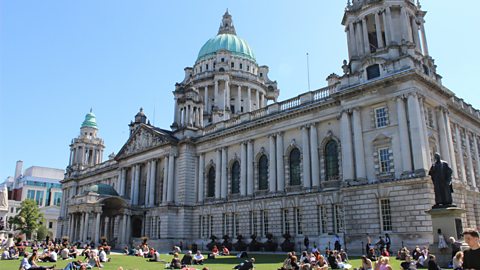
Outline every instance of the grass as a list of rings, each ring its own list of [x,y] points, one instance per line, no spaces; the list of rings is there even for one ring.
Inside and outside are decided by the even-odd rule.
[[[146,259],[131,256],[117,255],[111,255],[112,259],[111,262],[105,263],[103,269],[108,270],[117,270],[118,266],[122,266],[124,270],[153,270],[164,269],[164,263],[152,262],[146,262]],[[274,270],[279,268],[286,256],[285,254],[273,255],[260,254],[256,255],[248,254],[256,259],[255,268],[257,270]],[[194,268],[201,269],[206,266],[211,270],[222,270],[231,269],[241,261],[233,256],[223,256],[213,260],[207,260],[203,266],[197,266]],[[15,270],[19,269],[20,261],[18,260],[11,261],[0,261],[0,269],[5,270]],[[391,264],[393,269],[400,269],[400,261],[399,261],[391,257]],[[63,269],[70,260],[66,261],[61,260],[55,264],[57,269]],[[359,258],[355,258],[350,261],[354,268],[360,266],[361,262]],[[166,261],[170,261],[172,257],[171,255],[166,255],[162,254],[161,258]],[[54,263],[40,263],[41,266],[50,266]]]

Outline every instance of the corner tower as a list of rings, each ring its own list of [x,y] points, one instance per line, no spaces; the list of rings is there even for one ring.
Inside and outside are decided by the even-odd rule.
[[[227,10],[223,16],[217,35],[206,42],[200,50],[194,66],[185,68],[185,77],[183,81],[177,84],[173,92],[175,99],[175,117],[172,125],[173,131],[188,130],[199,130],[210,124],[230,119],[230,118],[265,107],[269,100],[276,101],[279,94],[277,83],[268,79],[268,66],[258,66],[252,49],[245,40],[237,36],[231,15]]]
[[[91,108],[90,112],[85,115],[85,119],[80,128],[80,134],[77,138],[73,139],[70,145],[70,155],[69,164],[67,168],[67,174],[73,171],[77,171],[82,170],[88,167],[93,166],[102,162],[103,152],[105,147],[102,139],[97,136],[98,128],[95,116]]]
[[[342,23],[345,27],[348,43],[349,62],[344,62],[343,70],[345,74],[351,74],[359,77],[361,81],[381,77],[385,74],[392,73],[411,68],[419,70],[427,76],[432,78],[441,84],[441,77],[436,72],[434,61],[429,54],[424,24],[424,17],[426,12],[422,11],[418,0],[416,4],[413,0],[354,0],[348,1]]]

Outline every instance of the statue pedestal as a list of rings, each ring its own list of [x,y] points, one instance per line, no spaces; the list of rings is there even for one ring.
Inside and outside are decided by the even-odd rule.
[[[438,229],[440,229],[447,243],[449,237],[453,237],[456,239],[462,238],[463,229],[461,216],[466,212],[464,209],[457,207],[450,207],[446,208],[433,208],[425,212],[431,216],[433,229],[434,242],[429,247],[430,253],[436,256],[437,263],[440,267],[444,268],[448,267],[449,262],[452,260],[451,253],[452,251],[450,247],[440,250],[438,247],[439,240],[438,237]]]

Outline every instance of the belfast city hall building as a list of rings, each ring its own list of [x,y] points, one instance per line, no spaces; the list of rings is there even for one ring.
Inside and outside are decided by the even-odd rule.
[[[368,236],[390,235],[395,250],[402,245],[425,245],[433,241],[434,235],[431,216],[426,213],[435,203],[433,183],[428,173],[436,151],[453,169],[454,204],[466,210],[461,219],[461,227],[480,227],[480,112],[444,87],[428,48],[424,24],[425,11],[412,0],[355,0],[347,4],[342,22],[347,36],[349,59],[343,63],[343,74],[329,74],[326,87],[280,101],[277,83],[269,78],[269,67],[258,64],[252,49],[245,40],[237,36],[231,15],[226,11],[217,34],[203,45],[193,66],[185,68],[185,78],[174,86],[173,97],[175,106],[173,123],[169,129],[152,126],[141,108],[129,125],[130,136],[118,153],[102,161],[104,142],[99,136],[95,116],[92,112],[87,114],[77,137],[70,143],[70,161],[62,184],[63,198],[58,235],[67,236],[71,241],[98,242],[102,237],[117,247],[141,241],[144,236],[157,249],[166,250],[179,243],[205,245],[212,235],[220,238],[227,234],[234,241],[241,234],[247,244],[253,235],[263,242],[270,233],[279,244],[283,241],[282,235],[289,232],[298,249],[305,238],[323,248],[338,238],[349,250],[359,252]]]

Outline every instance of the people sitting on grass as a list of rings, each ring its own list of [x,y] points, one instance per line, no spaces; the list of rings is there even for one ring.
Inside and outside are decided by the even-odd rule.
[[[174,253],[173,256],[173,257],[170,263],[168,268],[171,269],[180,269],[182,268],[178,253]]]
[[[306,252],[308,251],[303,251],[301,256],[300,257],[299,265],[301,269],[309,270],[311,266],[310,255]]]
[[[390,257],[390,254],[387,248],[386,247],[384,248],[383,249],[381,253],[381,256],[386,257]]]
[[[111,258],[107,258],[107,255],[105,250],[103,246],[100,246],[99,249],[99,253],[98,255],[100,262],[107,262],[111,261]]]
[[[462,270],[463,268],[463,252],[459,250],[453,258],[452,262],[452,266],[454,270]]]
[[[406,260],[407,256],[411,255],[410,254],[410,252],[406,247],[402,247],[397,253],[397,255],[396,259],[401,260]]]
[[[32,254],[32,255],[29,259],[29,254],[28,252],[24,252],[24,257],[21,262],[20,265],[19,270],[39,270],[54,269],[55,267],[55,265],[48,267],[40,266],[37,264],[38,260],[37,254],[35,250]]]
[[[405,259],[405,261],[400,264],[401,270],[415,270],[417,269],[415,261],[413,261],[411,256],[408,255]]]
[[[187,251],[184,255],[181,260],[181,263],[182,267],[185,267],[189,265],[192,265],[192,253],[191,251]]]
[[[53,247],[48,249],[47,249],[42,256],[39,257],[39,260],[43,262],[57,262],[58,256],[58,255],[54,248]]]
[[[223,246],[222,249],[221,255],[226,256],[230,255],[230,253],[229,249],[225,246]]]
[[[12,248],[9,249],[5,248],[1,256],[1,260],[15,260],[19,258],[17,251],[16,253],[14,246],[12,250]],[[13,252],[11,251],[13,250]]]
[[[204,260],[204,256],[202,255],[200,250],[199,249],[195,255],[194,254],[193,260],[193,264],[196,265],[202,265]]]
[[[371,260],[364,255],[361,257],[362,263],[362,265],[360,269],[363,270],[373,270],[373,264]]]
[[[214,256],[214,257],[219,255],[219,250],[217,246],[215,244],[212,249],[212,251],[211,255]]]
[[[233,269],[244,270],[249,270],[254,269],[254,266],[255,258],[251,258],[250,260],[246,260],[233,268]]]
[[[375,267],[375,269],[382,270],[393,270],[391,266],[390,265],[389,257],[383,257],[381,256],[378,261]]]
[[[316,262],[316,270],[328,270],[329,267],[328,264],[323,255],[318,254]]]
[[[160,259],[160,255],[158,251],[152,248],[151,249],[153,252],[153,256],[147,261],[152,262],[161,262],[162,260]]]

